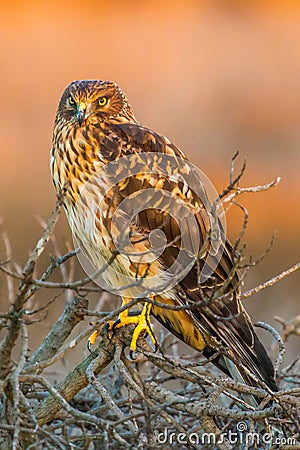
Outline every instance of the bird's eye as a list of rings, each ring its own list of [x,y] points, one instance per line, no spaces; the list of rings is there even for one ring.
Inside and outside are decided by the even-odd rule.
[[[98,101],[98,102],[100,106],[104,106],[106,105],[108,100],[107,97],[100,97]]]
[[[75,105],[75,101],[71,95],[68,100],[70,105]]]

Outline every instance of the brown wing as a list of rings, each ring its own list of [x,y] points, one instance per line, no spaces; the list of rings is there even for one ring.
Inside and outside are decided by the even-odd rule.
[[[186,342],[185,334],[189,332],[188,328],[197,328],[201,333],[206,345],[205,353],[222,348],[227,361],[232,359],[237,365],[241,363],[273,390],[277,389],[274,379],[274,369],[271,361],[255,333],[251,322],[238,297],[239,289],[239,280],[233,264],[234,256],[229,242],[225,240],[224,248],[206,238],[211,234],[211,212],[205,196],[200,197],[183,183],[173,179],[172,174],[165,176],[151,169],[151,174],[146,173],[150,166],[153,168],[153,157],[148,167],[144,156],[151,151],[160,155],[169,155],[179,160],[186,159],[183,153],[167,139],[137,124],[120,124],[112,127],[111,135],[102,140],[100,151],[105,154],[109,151],[118,156],[129,154],[143,155],[139,175],[129,176],[118,190],[119,201],[125,199],[132,193],[151,188],[149,204],[158,204],[157,208],[152,207],[144,210],[138,215],[138,220],[132,226],[132,234],[139,237],[148,237],[152,230],[159,228],[164,232],[168,244],[160,259],[164,268],[170,268],[176,259],[183,244],[181,237],[182,232],[188,235],[190,242],[193,242],[196,230],[188,225],[186,205],[193,211],[199,235],[201,257],[176,287],[178,305],[197,304],[199,306],[188,311],[180,330],[180,320],[175,321],[177,312],[153,307],[153,313],[158,320],[177,336]],[[163,193],[169,192],[181,201],[177,206],[175,216],[180,218],[180,225],[167,211],[175,207],[170,204]],[[199,273],[210,255],[209,267],[215,265],[213,272],[203,283],[199,283]],[[256,384],[239,367],[238,369],[244,380],[251,384]],[[227,369],[220,360],[219,364],[225,372],[232,372],[232,368],[226,363]],[[226,286],[216,298],[214,294],[223,286]],[[147,205],[147,198],[144,194],[142,201]],[[216,263],[220,250],[222,254]],[[205,194],[205,187],[200,187]],[[163,204],[165,211],[160,210]],[[163,300],[163,294],[159,298]]]

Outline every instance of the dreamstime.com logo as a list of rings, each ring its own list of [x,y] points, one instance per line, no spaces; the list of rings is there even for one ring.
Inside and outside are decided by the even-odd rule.
[[[168,445],[168,448],[172,448],[172,445],[211,445],[217,445],[225,443],[226,441],[230,444],[235,446],[240,445],[240,448],[244,448],[250,446],[260,446],[257,448],[269,448],[269,446],[283,445],[296,446],[297,443],[295,438],[286,438],[283,436],[276,436],[270,433],[259,433],[250,431],[246,422],[241,421],[236,424],[236,431],[229,431],[216,435],[212,433],[202,433],[201,435],[196,433],[179,433],[167,428],[162,432],[155,432],[155,441],[158,446],[163,445]]]
[[[140,298],[170,290],[188,274],[198,257],[202,258],[199,276],[200,285],[212,275],[222,256],[224,248],[226,232],[225,215],[216,190],[208,178],[193,164],[181,158],[159,153],[141,153],[128,155],[106,164],[83,185],[75,209],[69,218],[75,245],[81,249],[78,258],[85,272],[100,286],[107,291],[124,296]],[[178,250],[174,258],[174,246],[170,264],[167,268],[162,266],[160,257],[173,244],[177,245]],[[145,234],[147,224],[140,222],[148,213],[147,220],[153,220]],[[207,230],[206,237],[204,232],[199,230]]]

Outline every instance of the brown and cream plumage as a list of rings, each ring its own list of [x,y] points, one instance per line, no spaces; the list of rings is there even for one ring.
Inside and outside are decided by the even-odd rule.
[[[170,174],[164,177],[158,172],[148,174],[147,169],[147,156],[156,153],[158,160],[164,155],[187,161],[185,155],[165,137],[143,126],[137,122],[125,96],[117,84],[106,81],[83,80],[70,83],[61,97],[55,122],[51,155],[51,170],[57,192],[65,185],[66,193],[64,204],[69,223],[82,251],[91,262],[96,270],[100,269],[116,249],[112,234],[113,217],[119,204],[135,192],[146,191],[143,200],[147,204],[147,191],[152,196],[149,204],[155,200],[157,208],[142,209],[135,221],[131,222],[130,229],[134,248],[141,253],[149,251],[148,237],[155,228],[164,232],[168,245],[158,259],[150,263],[141,259],[137,261],[117,254],[104,276],[109,284],[115,287],[121,284],[119,274],[128,275],[142,281],[153,299],[168,305],[194,305],[190,310],[171,310],[149,305],[146,301],[141,317],[132,317],[123,312],[118,326],[131,322],[138,324],[130,349],[135,351],[136,341],[141,331],[146,330],[152,335],[147,322],[150,311],[175,336],[208,357],[216,355],[214,363],[226,373],[251,385],[257,385],[243,366],[260,381],[265,383],[273,391],[277,390],[272,362],[254,331],[253,326],[239,299],[239,279],[235,269],[234,254],[227,240],[212,275],[200,284],[198,275],[213,244],[207,237],[211,232],[211,223],[207,209],[195,192]],[[192,242],[197,231],[199,236],[201,252],[198,259],[183,278],[169,289],[151,295],[151,276],[157,275],[163,278],[165,272],[177,258],[181,247],[180,226],[167,212],[168,202],[161,192],[168,192],[180,200],[178,213],[184,227],[185,215],[184,206],[189,206],[197,225],[197,229],[186,227],[185,231]],[[96,215],[95,228],[92,233],[86,222],[89,212],[88,196],[82,209],[78,207],[78,199],[85,184],[107,164],[120,161],[119,171],[123,171],[122,160],[123,156],[133,156],[131,162],[141,165],[141,170],[117,183],[112,188],[102,185],[104,195],[101,208]],[[135,286],[128,286],[122,294],[124,304],[137,295]],[[225,286],[219,298],[210,294]]]

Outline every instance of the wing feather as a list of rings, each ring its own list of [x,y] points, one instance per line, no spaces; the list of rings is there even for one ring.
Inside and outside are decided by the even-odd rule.
[[[153,307],[153,313],[157,319],[179,338],[198,349],[202,349],[207,346],[213,349],[222,348],[225,356],[238,364],[241,363],[261,380],[267,383],[271,389],[276,390],[273,365],[265,350],[255,333],[252,324],[239,299],[239,277],[234,268],[234,255],[230,243],[226,240],[221,259],[217,264],[211,277],[199,286],[198,272],[200,267],[195,265],[176,288],[177,304],[198,304],[197,308],[181,313],[159,308]],[[168,244],[160,259],[163,268],[169,268],[175,261],[182,245],[181,233],[183,229],[192,246],[196,230],[189,228],[184,206],[188,206],[194,213],[200,239],[201,257],[199,263],[202,269],[212,244],[206,239],[211,231],[210,218],[206,206],[200,198],[184,184],[173,178],[171,173],[169,177],[164,177],[160,174],[147,174],[147,166],[143,175],[129,177],[119,192],[120,199],[124,199],[134,192],[150,188],[154,190],[158,207],[146,209],[139,214],[138,221],[132,224],[134,234],[146,237],[155,229],[160,228],[165,234]],[[170,155],[176,158],[187,159],[179,149],[164,137],[140,125],[126,123],[115,125],[113,130],[115,138],[126,145],[119,144],[119,155],[153,152]],[[180,227],[173,217],[160,210],[159,204],[174,210],[162,197],[166,190],[181,200],[176,207],[176,216],[181,218]],[[220,298],[212,298],[213,294],[225,283],[229,276],[230,281]],[[204,339],[199,346],[191,336],[197,329]],[[243,377],[249,384],[254,382],[244,372]],[[218,249],[213,249],[215,254],[212,258],[212,264],[218,255]],[[106,145],[105,137],[102,141],[101,148]],[[159,298],[164,301],[163,293]],[[224,364],[219,364],[225,370]],[[153,200],[153,192],[150,204]]]

